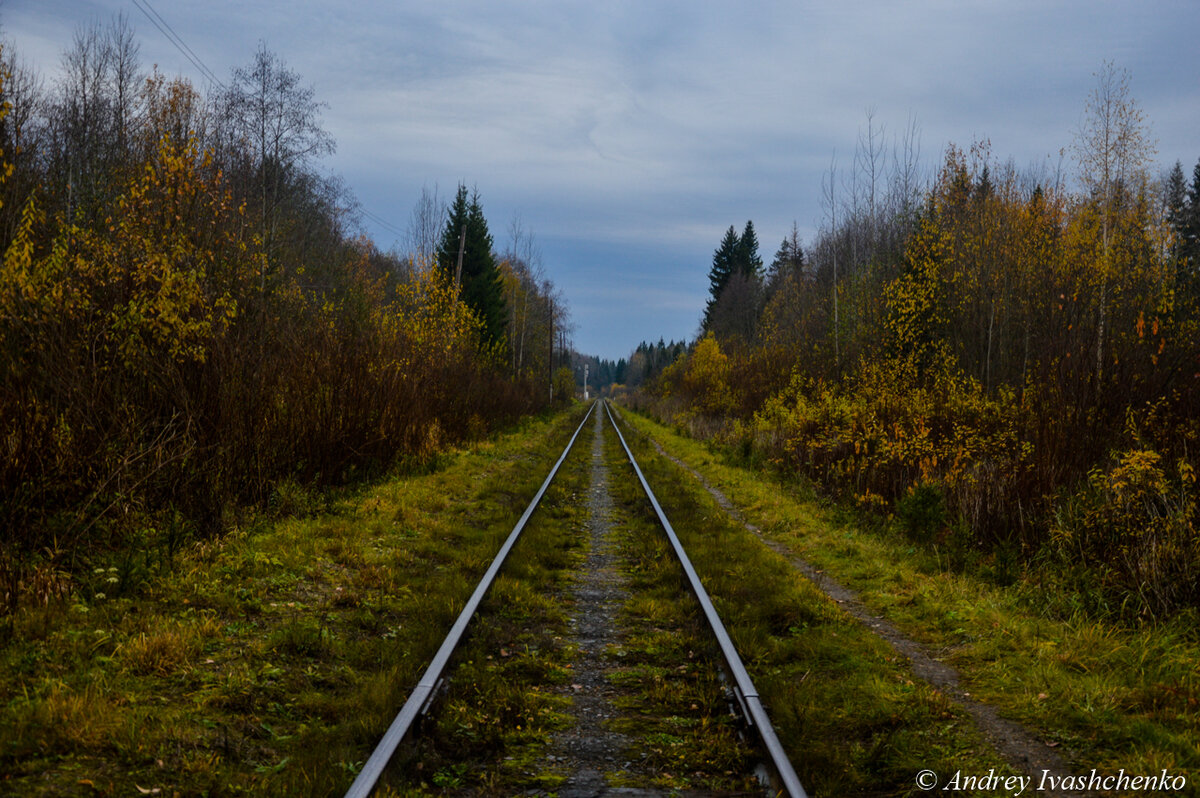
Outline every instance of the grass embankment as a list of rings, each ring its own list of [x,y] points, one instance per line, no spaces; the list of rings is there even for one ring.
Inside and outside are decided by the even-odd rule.
[[[655,452],[642,436],[626,428],[626,438],[692,560],[764,700],[778,734],[807,790],[816,795],[903,795],[914,791],[914,777],[920,769],[1006,772],[964,713],[928,686],[912,678],[888,646],[837,609],[836,605],[727,515],[704,489]],[[694,654],[678,633],[660,634],[664,625],[700,624],[697,607],[631,468],[614,469],[614,496],[631,517],[628,546],[639,591],[625,611],[631,630],[630,648],[654,655],[659,648],[672,650],[675,673],[645,667],[643,719],[629,725],[660,743],[666,787],[705,786],[703,781],[690,779],[694,771],[719,767],[733,771],[757,753],[741,748],[706,749],[707,737],[691,734],[687,722],[689,657]],[[687,644],[715,658],[714,646],[705,638]],[[625,414],[643,432],[651,427]]]
[[[1200,638],[1192,617],[1133,629],[1089,617],[1063,581],[1033,569],[1007,587],[989,576],[985,566],[970,574],[951,571],[938,551],[919,548],[889,529],[856,524],[844,513],[821,503],[802,486],[735,465],[718,452],[642,416],[626,411],[625,419],[722,490],[763,533],[859,593],[864,603],[957,669],[972,696],[998,707],[1004,715],[1024,723],[1055,745],[1076,771],[1157,775],[1162,770],[1188,777],[1188,795],[1200,791]],[[728,536],[722,517],[693,480],[689,492],[714,516],[713,531],[700,539]],[[811,684],[837,684],[837,668],[791,679],[800,690]],[[842,646],[855,623],[825,619],[821,628],[836,630]],[[739,573],[733,559],[746,544],[723,546],[726,574]],[[968,762],[947,748],[942,755],[945,766],[969,772]],[[829,719],[811,710],[799,725],[822,728]],[[834,644],[824,656],[842,662],[849,651]],[[935,763],[915,757],[905,767],[939,769]],[[866,697],[843,696],[848,706],[868,703]],[[908,710],[900,709],[895,722],[908,723]],[[801,761],[811,753],[799,747]],[[823,632],[813,641],[827,642]]]
[[[321,514],[258,523],[177,555],[170,568],[129,585],[102,568],[93,591],[43,608],[24,609],[12,619],[12,637],[0,653],[0,793],[26,795],[157,794],[260,795],[341,794],[390,721],[497,549],[565,443],[580,414],[575,412],[528,423],[525,429],[447,456],[433,473],[387,480],[336,499]],[[554,703],[511,690],[479,716],[455,712],[457,692],[448,697],[450,710],[436,732],[468,763],[475,748],[496,748],[496,734],[513,734],[503,742],[517,747],[557,723]],[[561,656],[543,642],[564,624],[562,611],[505,577],[494,588],[500,604],[537,618],[543,631],[496,654],[506,669],[552,677]],[[569,561],[573,544],[556,538],[538,542],[539,560],[515,567],[550,570]],[[454,781],[457,773],[434,764],[429,781]],[[474,662],[461,669],[469,686]]]

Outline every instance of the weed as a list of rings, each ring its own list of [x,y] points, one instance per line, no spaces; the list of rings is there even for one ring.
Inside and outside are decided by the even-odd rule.
[[[278,518],[287,518],[291,517],[302,518],[312,517],[323,510],[321,494],[310,487],[304,486],[293,478],[285,478],[276,483],[269,500],[268,505],[273,515]]]
[[[912,637],[939,651],[959,671],[965,690],[1037,730],[1077,767],[1152,773],[1165,765],[1193,774],[1200,766],[1200,715],[1197,711],[1200,651],[1195,613],[1182,613],[1166,622],[1129,627],[1109,621],[1115,614],[1096,607],[1106,594],[1088,581],[1095,573],[1050,562],[1021,568],[1001,549],[964,571],[945,571],[946,550],[915,545],[883,528],[858,525],[858,516],[814,502],[805,486],[776,481],[712,459],[705,447],[643,417],[628,412],[624,415],[723,490],[764,534],[859,593],[861,601]],[[850,629],[837,628],[837,644],[827,648],[829,627],[809,623],[794,643],[807,646],[811,660],[791,673],[808,676],[796,685],[781,685],[772,677],[758,685],[761,691],[782,690],[771,702],[773,720],[786,730],[792,713],[818,740],[803,750],[805,760],[843,768],[821,742],[822,733],[850,741],[846,729],[830,725],[829,715],[859,713],[869,695],[882,706],[902,706],[923,689],[901,670],[867,690],[846,684],[870,662],[894,657],[886,648],[848,663],[845,673],[829,673],[827,664],[842,662]],[[911,704],[899,714],[905,724],[879,737],[929,768],[936,758],[963,767],[959,733],[921,738],[919,718],[938,718],[937,703],[929,699],[923,711]],[[812,697],[823,685],[841,693],[836,699]],[[873,742],[862,751],[883,751]]]
[[[199,649],[198,640],[178,627],[153,631],[149,635],[144,632],[132,637],[118,647],[116,653],[117,658],[127,670],[133,673],[143,675],[155,674],[162,675],[172,672],[194,658]]]

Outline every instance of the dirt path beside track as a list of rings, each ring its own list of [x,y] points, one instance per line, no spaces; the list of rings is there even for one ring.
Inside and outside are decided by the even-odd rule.
[[[768,547],[780,555],[848,613],[908,659],[914,675],[930,684],[968,712],[982,733],[1013,768],[1033,778],[1032,785],[1040,784],[1044,772],[1057,779],[1072,774],[1070,767],[1052,748],[1023,726],[1000,716],[995,708],[972,697],[961,687],[959,673],[924,646],[908,637],[893,625],[867,608],[858,595],[766,535],[746,518],[728,497],[687,464],[667,452],[657,441],[650,439],[657,452],[694,477],[728,514],[751,532]],[[1038,794],[1065,798],[1081,798],[1085,793],[1044,790]]]

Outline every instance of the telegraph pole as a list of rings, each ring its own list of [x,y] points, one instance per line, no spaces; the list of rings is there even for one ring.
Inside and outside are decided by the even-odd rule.
[[[550,402],[553,403],[553,363],[554,341],[554,306],[553,299],[549,297],[549,328],[550,332],[549,339],[548,372],[548,381]]]
[[[455,276],[455,285],[456,291],[461,287],[461,277],[465,246],[465,224],[461,227],[460,240],[460,246],[458,254],[456,271]]]

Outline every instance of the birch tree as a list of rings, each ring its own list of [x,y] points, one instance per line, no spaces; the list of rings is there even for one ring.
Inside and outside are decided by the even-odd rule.
[[[431,191],[426,185],[422,187],[421,194],[411,213],[405,241],[408,252],[418,270],[428,271],[433,265],[442,231],[446,221],[447,207],[445,201],[440,198],[436,184]]]
[[[1115,215],[1134,185],[1144,182],[1146,168],[1156,150],[1149,133],[1143,113],[1130,91],[1130,76],[1127,69],[1118,69],[1110,60],[1095,74],[1096,83],[1087,103],[1072,149],[1079,167],[1080,178],[1089,200],[1098,208],[1100,226],[1100,261],[1098,265],[1099,294],[1095,356],[1097,381],[1103,377],[1105,343],[1110,287],[1115,275],[1112,260],[1112,232]]]
[[[321,127],[321,112],[327,105],[316,100],[314,88],[301,84],[301,76],[287,67],[286,63],[261,43],[249,67],[236,69],[225,95],[225,110],[240,145],[251,156],[255,187],[260,207],[262,240],[270,259],[273,250],[282,190],[290,179],[315,158],[334,153],[334,139]]]

